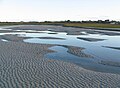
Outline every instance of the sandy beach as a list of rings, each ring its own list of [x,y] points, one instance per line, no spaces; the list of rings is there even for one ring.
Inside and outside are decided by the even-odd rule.
[[[62,61],[58,60],[48,59],[50,58],[44,58],[45,54],[54,52],[56,52],[49,49],[49,48],[57,45],[51,44],[46,44],[26,43],[22,40],[30,37],[17,37],[14,35],[2,35],[1,34],[0,39],[5,39],[9,41],[4,41],[0,40],[0,88],[120,88],[120,75],[118,74],[107,73],[97,72],[85,69],[72,63]],[[64,31],[69,32],[67,33],[73,32],[73,28],[69,28],[65,27],[65,28],[58,26],[59,27],[53,26],[21,26],[19,27],[12,27],[9,29],[18,30],[25,30],[29,29],[35,30],[39,30],[44,31],[42,30],[54,29],[56,29],[52,31]],[[79,56],[86,57],[93,57],[84,53],[81,51],[85,48],[80,48],[69,46],[63,46],[68,48],[68,52]],[[74,28],[74,31],[81,31],[85,29]],[[86,32],[89,32],[88,28],[87,30],[86,28]],[[108,32],[104,32],[104,34],[108,34]],[[114,35],[117,33],[111,33]],[[82,52],[80,53],[78,55],[78,52]]]

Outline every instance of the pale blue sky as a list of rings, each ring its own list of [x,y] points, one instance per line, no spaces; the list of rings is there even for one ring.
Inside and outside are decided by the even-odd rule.
[[[120,21],[120,0],[0,0],[0,21],[43,21],[47,20],[48,21],[53,21],[68,20],[75,20],[79,21],[80,20],[96,20],[100,19],[105,20],[105,19],[118,20]]]

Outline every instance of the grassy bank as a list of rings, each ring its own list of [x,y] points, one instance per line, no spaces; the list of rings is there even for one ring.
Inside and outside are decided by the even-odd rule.
[[[116,24],[109,24],[95,23],[65,23],[64,26],[68,26],[69,28],[69,26],[76,27],[85,27],[88,28],[86,27],[90,28],[88,27],[95,28],[120,28],[120,25]]]
[[[60,25],[66,27],[73,27],[86,28],[100,29],[108,30],[109,29],[113,31],[120,31],[120,24],[115,24],[101,23],[83,23],[69,22],[0,22],[0,26],[16,25]]]

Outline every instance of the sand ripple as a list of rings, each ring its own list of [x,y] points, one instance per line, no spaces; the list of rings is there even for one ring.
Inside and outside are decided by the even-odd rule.
[[[116,74],[112,74],[106,73],[97,72],[86,70],[80,67],[70,63],[61,61],[46,59],[43,58],[43,54],[44,55],[49,52],[54,52],[50,50],[47,49],[53,45],[31,44],[19,42],[2,42],[1,40],[0,45],[0,88],[115,88],[120,87],[120,75]]]

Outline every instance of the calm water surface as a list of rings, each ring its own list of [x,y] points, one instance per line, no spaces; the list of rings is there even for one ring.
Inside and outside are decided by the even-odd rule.
[[[93,70],[96,71],[104,72],[119,73],[120,75],[120,67],[111,66],[105,65],[103,65],[99,63],[101,60],[106,61],[120,62],[120,50],[113,49],[102,47],[105,46],[120,47],[120,36],[111,36],[96,34],[78,35],[66,35],[66,33],[62,32],[63,33],[57,32],[57,34],[52,34],[52,32],[50,31],[43,31],[46,33],[30,34],[26,34],[23,36],[30,37],[35,37],[33,38],[32,38],[24,40],[25,42],[34,43],[52,44],[66,45],[71,46],[81,47],[85,48],[84,52],[87,54],[91,55],[95,58],[85,58],[76,56],[71,54],[67,52],[68,49],[64,47],[60,46],[56,46],[49,49],[56,51],[55,53],[51,53],[46,55],[45,57],[47,57],[53,59],[61,60],[66,61],[73,63],[74,63],[83,67],[87,69]],[[91,38],[106,39],[102,41],[92,42],[79,39],[77,39],[77,37],[87,38]],[[46,39],[40,39],[36,37],[51,37],[64,38],[65,40]],[[87,34],[84,32],[83,32],[83,33]]]
[[[85,58],[76,56],[71,54],[67,52],[68,49],[64,47],[60,46],[56,46],[49,48],[52,50],[56,51],[56,52],[45,55],[45,57],[52,59],[62,60],[65,61],[69,62],[74,63],[87,69],[93,70],[96,71],[107,72],[116,73],[120,74],[120,67],[115,66],[103,65],[98,62],[103,61],[112,61],[116,63],[116,62],[118,63],[119,62],[120,64],[120,50],[108,48],[103,47],[103,46],[120,47],[120,36],[112,36],[97,34],[89,34],[83,31],[83,35],[67,35],[67,33],[63,32],[57,32],[45,31],[41,31],[41,33],[25,33],[21,32],[13,33],[8,33],[11,34],[18,34],[18,36],[27,37],[32,37],[28,39],[23,40],[25,41],[23,42],[46,44],[55,44],[64,45],[80,47],[86,48],[83,50],[85,54],[88,54],[93,56],[95,58]],[[92,42],[79,39],[77,39],[77,37],[88,38],[93,38],[104,39],[106,40],[100,41]],[[64,38],[64,40],[54,39],[41,39],[38,37],[51,37]],[[3,35],[5,33],[0,33],[0,35]]]

